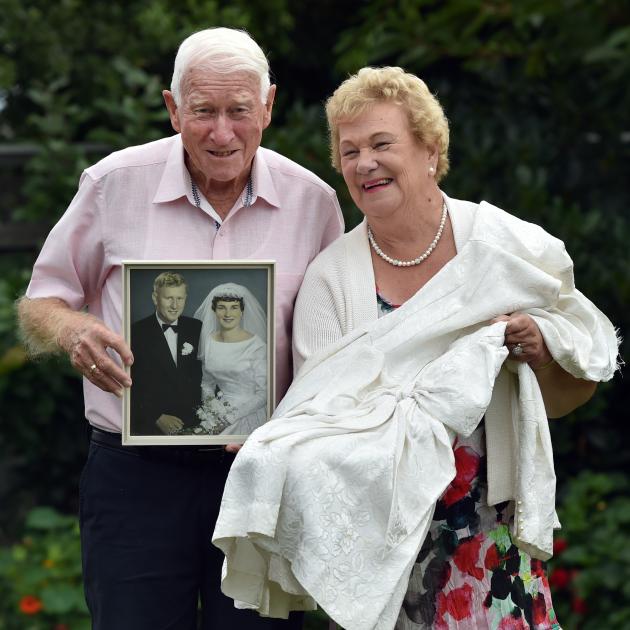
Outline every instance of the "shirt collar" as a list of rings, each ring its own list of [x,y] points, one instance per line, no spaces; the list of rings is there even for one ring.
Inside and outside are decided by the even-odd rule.
[[[175,326],[178,325],[178,319],[171,323],[165,322],[161,319],[156,310],[155,315],[157,320],[160,325],[167,324],[171,326]]]
[[[185,153],[180,134],[173,137],[173,143],[170,151],[155,195],[153,199],[153,203],[169,202],[186,196],[192,205],[195,205],[190,184],[190,176],[186,167],[184,157]],[[277,191],[273,181],[269,167],[265,159],[265,149],[259,147],[255,155],[252,166],[252,189],[251,206],[255,203],[258,197],[262,197],[271,207],[279,207],[280,203]],[[242,200],[245,206],[247,191],[246,190]]]
[[[185,165],[183,144],[182,143],[180,133],[173,137],[173,141],[157,190],[153,199],[153,203],[160,203],[173,201],[189,194],[190,190],[190,178]]]
[[[269,167],[265,158],[266,149],[259,147],[253,160],[252,173],[252,182],[253,196],[252,203],[255,203],[257,197],[262,197],[271,207],[280,207],[280,201]]]

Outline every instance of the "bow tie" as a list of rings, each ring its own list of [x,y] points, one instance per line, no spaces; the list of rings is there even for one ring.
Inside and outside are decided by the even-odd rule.
[[[168,324],[162,323],[161,325],[162,329],[164,332],[170,328],[172,328],[173,332],[177,333],[178,331],[178,325]]]

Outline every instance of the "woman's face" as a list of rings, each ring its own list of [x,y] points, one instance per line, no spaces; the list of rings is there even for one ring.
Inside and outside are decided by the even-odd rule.
[[[406,111],[395,103],[384,102],[375,104],[352,120],[339,123],[339,145],[342,174],[354,202],[367,217],[384,218],[403,208],[412,208],[419,199],[418,195],[425,195],[436,182],[428,173],[430,166],[436,167],[438,153],[421,145],[412,134]]]
[[[232,330],[240,327],[243,313],[242,312],[239,301],[226,301],[220,300],[216,302],[215,313],[219,325],[222,330]]]

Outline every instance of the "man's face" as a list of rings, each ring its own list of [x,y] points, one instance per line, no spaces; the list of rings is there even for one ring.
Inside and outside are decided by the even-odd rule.
[[[187,154],[187,165],[192,176],[199,185],[209,188],[215,187],[219,190],[230,184],[241,187],[249,175],[253,158],[260,144],[263,130],[269,125],[276,87],[271,85],[266,104],[261,103],[258,78],[247,72],[236,72],[232,74],[222,74],[193,69],[186,74],[182,83],[181,102],[177,107],[169,90],[163,92],[173,128],[181,134],[183,144]]]
[[[158,315],[163,322],[168,323],[173,323],[179,318],[183,311],[185,306],[187,294],[187,290],[185,285],[173,287],[162,287],[152,294],[152,299]]]

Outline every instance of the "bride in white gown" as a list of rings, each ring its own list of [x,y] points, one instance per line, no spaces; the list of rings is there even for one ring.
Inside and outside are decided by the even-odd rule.
[[[233,283],[220,284],[212,290],[195,313],[194,317],[202,321],[198,356],[202,362],[202,407],[209,409],[218,401],[229,403],[229,414],[222,420],[205,419],[201,423],[210,433],[219,434],[247,435],[267,420],[267,318],[259,302],[246,287]]]

